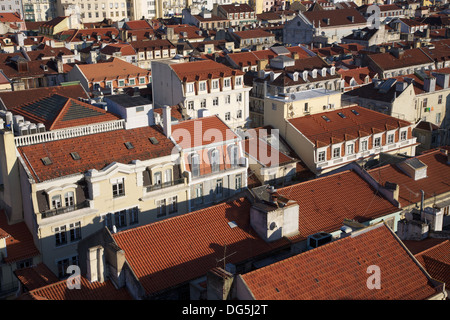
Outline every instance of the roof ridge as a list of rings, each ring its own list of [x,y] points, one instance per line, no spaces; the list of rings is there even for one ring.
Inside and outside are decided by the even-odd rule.
[[[50,126],[50,130],[54,130],[53,129],[55,125],[65,112],[68,107],[68,105],[70,102],[70,98],[62,96],[60,97],[62,97],[67,99],[64,104],[62,108],[61,108],[59,112],[53,120]],[[61,95],[56,94],[55,95],[59,96]]]
[[[442,242],[435,245],[420,252],[415,255],[416,256],[422,256],[428,252],[433,250],[441,246],[450,242],[450,240],[449,239],[442,241]],[[432,258],[434,259],[436,258],[430,257],[428,258]]]

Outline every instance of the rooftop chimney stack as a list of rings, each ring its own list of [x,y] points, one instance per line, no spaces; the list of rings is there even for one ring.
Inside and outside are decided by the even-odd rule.
[[[167,105],[163,106],[163,118],[162,120],[164,133],[168,139],[169,138],[170,138],[172,133],[171,122],[171,107]]]

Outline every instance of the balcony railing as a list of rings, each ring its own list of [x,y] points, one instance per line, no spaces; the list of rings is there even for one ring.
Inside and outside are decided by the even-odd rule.
[[[176,179],[171,181],[153,185],[147,186],[146,191],[147,193],[150,192],[170,187],[175,185],[184,184],[185,180],[185,178],[179,178],[181,179]]]
[[[86,200],[82,202],[81,203],[70,206],[58,208],[41,212],[42,218],[46,218],[66,213],[90,207],[89,201]]]

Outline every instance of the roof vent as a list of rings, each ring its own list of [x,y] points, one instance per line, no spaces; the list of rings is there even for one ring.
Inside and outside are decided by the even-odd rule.
[[[159,141],[154,137],[150,137],[149,139],[151,143],[155,145],[159,143]]]
[[[74,160],[80,160],[81,158],[77,152],[71,152],[70,154]]]
[[[52,164],[52,162],[50,158],[49,157],[45,157],[40,160],[44,163],[43,164],[47,166]]]

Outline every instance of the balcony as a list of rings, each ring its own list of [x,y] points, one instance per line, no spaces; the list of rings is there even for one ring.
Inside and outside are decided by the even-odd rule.
[[[158,184],[152,185],[146,187],[146,192],[148,193],[153,191],[167,188],[173,186],[177,185],[184,184],[185,180],[185,178],[179,178],[181,179],[176,179],[171,181]]]
[[[70,212],[90,207],[90,202],[86,200],[78,204],[76,204],[72,206],[63,207],[45,211],[41,212],[41,215],[43,219]]]

